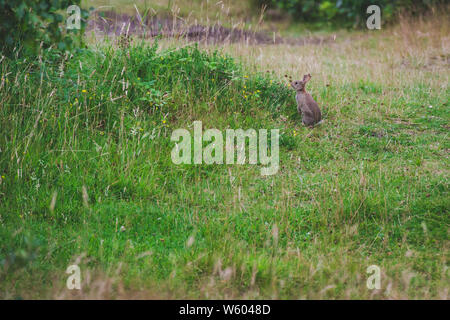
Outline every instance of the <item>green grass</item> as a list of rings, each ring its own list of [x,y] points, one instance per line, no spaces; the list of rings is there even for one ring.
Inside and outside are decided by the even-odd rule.
[[[183,298],[440,298],[448,287],[448,239],[450,199],[448,193],[448,109],[449,91],[428,88],[420,83],[405,84],[391,101],[384,101],[385,83],[363,78],[343,84],[331,82],[328,87],[314,89],[323,106],[339,104],[339,108],[324,108],[325,122],[314,129],[304,128],[296,111],[294,93],[271,74],[257,72],[220,51],[204,51],[195,46],[161,49],[156,45],[137,44],[120,49],[106,44],[80,51],[70,58],[51,51],[34,60],[1,60],[0,106],[0,298],[24,297],[39,298],[67,295],[65,269],[79,257],[84,282],[88,271],[101,281],[112,278],[115,284],[107,292],[96,292],[101,297],[127,297],[126,292],[145,290],[158,297]],[[171,132],[178,128],[190,128],[194,120],[202,120],[204,128],[281,129],[280,148],[280,169],[275,176],[260,176],[260,165],[174,165],[169,157],[174,144],[170,139]],[[369,291],[366,286],[366,268],[374,263],[382,269],[382,291]],[[355,110],[364,117],[363,123],[355,120]],[[91,282],[84,285],[96,294]]]

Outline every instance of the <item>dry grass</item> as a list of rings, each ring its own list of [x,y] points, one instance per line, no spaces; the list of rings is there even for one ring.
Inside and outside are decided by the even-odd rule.
[[[110,10],[131,15],[135,14],[137,8],[141,14],[147,14],[152,17],[157,14],[160,16],[176,16],[192,23],[197,23],[210,25],[220,21],[223,24],[227,24],[245,21],[257,21],[259,14],[258,12],[251,12],[251,4],[247,1],[225,0],[220,1],[216,0],[158,0],[154,1],[144,0],[84,0],[82,4],[86,7],[93,6],[96,10],[105,11]]]
[[[326,255],[319,255],[311,259],[297,249],[287,249],[283,260],[295,260],[297,265],[297,274],[292,274],[287,278],[278,278],[274,268],[271,287],[262,290],[255,282],[245,291],[237,289],[232,283],[239,280],[239,266],[234,266],[222,269],[220,258],[218,259],[214,270],[211,275],[199,278],[194,287],[186,283],[182,284],[170,281],[177,272],[191,272],[195,265],[195,261],[190,262],[182,269],[174,270],[170,278],[163,282],[142,282],[138,281],[125,284],[123,279],[128,271],[120,266],[105,275],[104,271],[84,269],[82,276],[81,290],[67,290],[66,284],[55,278],[52,290],[40,287],[22,292],[21,298],[26,299],[100,300],[109,299],[125,300],[130,299],[140,300],[171,299],[287,299],[280,292],[293,283],[309,284],[303,287],[299,287],[297,293],[288,299],[382,299],[397,300],[412,299],[449,299],[449,290],[444,281],[449,276],[444,268],[441,276],[443,281],[437,288],[424,287],[417,291],[417,283],[422,281],[418,272],[413,270],[413,261],[418,254],[410,250],[406,254],[406,258],[411,260],[408,268],[408,263],[384,265],[381,273],[382,285],[381,289],[367,290],[366,283],[368,275],[363,272],[359,272],[361,260],[352,258],[346,249]],[[7,300],[15,297],[6,292],[2,297]],[[446,265],[445,256],[440,256],[442,265]],[[252,279],[256,279],[257,272],[254,268]],[[389,270],[388,274],[383,270]]]
[[[274,46],[248,46],[240,44],[225,46],[224,50],[240,58],[250,65],[255,65],[257,69],[275,71],[281,80],[286,74],[299,77],[308,71],[315,76],[315,80],[323,85],[332,82],[338,84],[343,84],[357,81],[361,79],[369,79],[374,82],[380,82],[389,87],[398,87],[413,83],[420,79],[426,84],[434,87],[441,88],[448,85],[448,69],[450,65],[450,28],[449,21],[443,17],[436,16],[427,19],[411,20],[402,18],[397,26],[387,30],[361,32],[350,34],[337,35],[335,41],[321,45],[289,46],[280,45]]]

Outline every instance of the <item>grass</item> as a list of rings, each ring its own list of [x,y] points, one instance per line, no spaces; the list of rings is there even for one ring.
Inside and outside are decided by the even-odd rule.
[[[106,11],[110,10],[131,15],[136,15],[136,8],[142,16],[153,16],[157,15],[161,17],[166,16],[170,17],[175,16],[190,21],[208,25],[218,21],[224,22],[227,24],[244,20],[250,22],[256,22],[259,18],[260,12],[253,12],[251,4],[247,1],[242,1],[228,0],[222,1],[200,0],[158,0],[154,1],[144,0],[83,0],[82,5],[87,8],[91,7],[101,11]]]
[[[319,46],[251,46],[236,44],[223,47],[193,46],[171,41],[143,43],[137,40],[130,46],[103,42],[68,57],[53,51],[43,52],[39,59],[1,59],[0,106],[0,298],[288,298],[413,299],[448,298],[449,164],[448,20],[415,22],[415,29],[402,23],[390,30],[352,36]],[[258,165],[174,165],[170,159],[172,130],[191,127],[194,120],[201,120],[205,128],[280,128],[280,169],[275,176],[262,177]],[[321,107],[326,121],[314,129],[303,127],[296,111],[294,92],[288,88],[285,75],[300,78],[305,72],[313,76],[308,88]],[[75,262],[81,267],[83,291],[73,293],[65,288],[66,268]],[[366,289],[367,267],[374,264],[382,268],[381,290]]]

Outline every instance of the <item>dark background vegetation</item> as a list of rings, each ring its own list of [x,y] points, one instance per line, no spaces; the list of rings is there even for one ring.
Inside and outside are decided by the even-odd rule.
[[[254,5],[257,7],[265,6],[269,9],[276,9],[289,15],[301,22],[313,22],[322,25],[331,24],[343,27],[365,27],[366,8],[373,4],[380,6],[382,15],[386,22],[390,21],[399,13],[406,10],[411,14],[418,14],[423,13],[438,5],[442,4],[443,0],[420,0],[416,1],[410,0],[381,0],[377,1],[367,0],[252,0]]]
[[[63,22],[66,10],[71,5],[80,5],[81,0],[64,0],[60,1],[54,0],[0,0],[0,42],[2,46],[0,50],[5,54],[10,54],[19,44],[29,53],[36,53],[39,47],[47,47],[53,44],[59,49],[64,50],[72,48],[74,44],[74,34],[82,35],[83,27],[80,31],[74,30],[66,31],[65,26]],[[84,26],[88,11],[82,10],[82,26]],[[81,45],[81,37],[78,37],[78,45]]]

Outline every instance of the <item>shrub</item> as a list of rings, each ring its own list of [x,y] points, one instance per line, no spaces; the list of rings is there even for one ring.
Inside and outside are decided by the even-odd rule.
[[[73,35],[78,32],[80,36],[80,43],[84,24],[82,19],[81,30],[69,30],[65,32],[62,26],[63,18],[62,11],[64,14],[70,5],[78,5],[81,0],[43,0],[39,1],[31,0],[0,0],[0,41],[3,45],[1,50],[3,54],[11,54],[15,47],[22,46],[25,51],[34,53],[38,50],[40,46],[47,47],[54,45],[59,49],[64,50],[69,49],[73,47]],[[81,17],[86,18],[87,12],[81,9]]]
[[[252,0],[255,6],[260,7],[264,5],[270,8],[275,8],[287,13],[295,19],[305,22],[314,22],[340,24],[344,26],[363,26],[367,16],[366,9],[369,5],[374,4],[372,0]],[[383,21],[388,22],[392,20],[395,14],[403,10],[407,10],[414,14],[421,13],[429,9],[433,6],[444,2],[440,0],[421,0],[417,1],[409,0],[380,0],[375,3],[381,7],[382,13]]]

